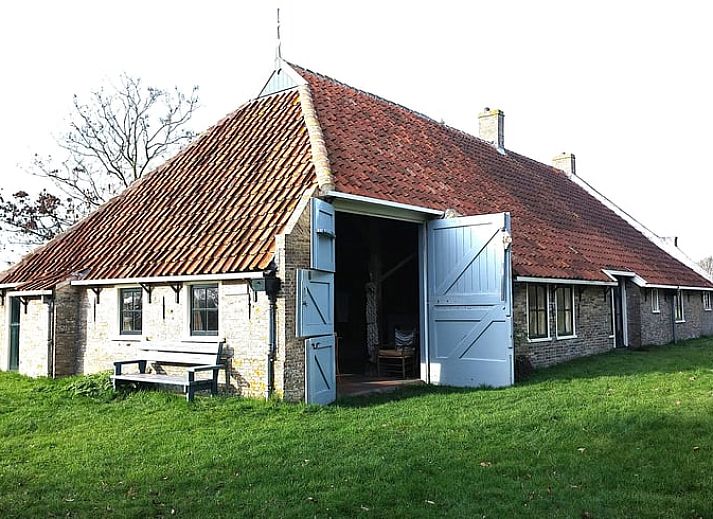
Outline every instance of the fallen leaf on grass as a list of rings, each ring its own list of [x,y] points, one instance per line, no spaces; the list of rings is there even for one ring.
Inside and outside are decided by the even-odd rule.
[[[577,449],[580,453],[584,453],[586,450],[586,448],[582,447],[581,447]]]
[[[492,466],[492,463],[488,461],[482,461],[481,463],[480,461],[480,466],[483,467],[488,467]]]
[[[425,500],[425,503],[432,505],[435,505],[435,502],[430,500]]]
[[[700,447],[696,446],[694,446],[693,449],[694,453],[695,451],[699,451],[700,449]]]
[[[364,511],[370,511],[370,508],[362,505],[360,508]]]

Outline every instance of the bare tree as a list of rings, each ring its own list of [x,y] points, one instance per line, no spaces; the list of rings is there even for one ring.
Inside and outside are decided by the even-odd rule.
[[[699,261],[698,260],[698,265],[709,274],[709,276],[713,278],[713,256],[709,256],[705,258],[704,258]]]
[[[188,95],[176,88],[167,90],[144,86],[140,79],[123,74],[117,84],[92,91],[87,102],[82,101],[75,94],[69,122],[69,130],[57,140],[59,156],[42,156],[36,153],[29,172],[48,181],[47,187],[34,197],[22,190],[9,195],[0,189],[0,227],[14,235],[12,241],[33,245],[47,241],[107,200],[119,193],[195,136],[187,125],[198,106],[198,87],[194,87]]]

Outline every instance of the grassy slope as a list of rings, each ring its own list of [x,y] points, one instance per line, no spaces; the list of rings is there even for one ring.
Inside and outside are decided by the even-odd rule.
[[[202,398],[190,406],[179,396],[154,392],[136,394],[109,402],[83,397],[71,397],[63,388],[73,381],[30,380],[13,374],[0,374],[0,517],[25,516],[228,516],[458,516],[713,517],[713,341],[701,340],[642,352],[617,352],[539,372],[529,383],[502,390],[452,390],[430,387],[407,389],[395,395],[349,400],[324,408],[226,398]]]

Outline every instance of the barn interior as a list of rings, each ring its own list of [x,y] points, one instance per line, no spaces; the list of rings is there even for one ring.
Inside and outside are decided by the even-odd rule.
[[[338,391],[350,394],[413,379],[419,378],[419,293],[418,224],[408,222],[337,212],[336,219],[335,327],[338,342],[336,351]]]

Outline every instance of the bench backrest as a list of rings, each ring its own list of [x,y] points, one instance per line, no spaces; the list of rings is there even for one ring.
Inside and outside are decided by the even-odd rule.
[[[139,355],[142,359],[153,362],[160,362],[170,364],[201,365],[215,365],[219,363],[223,345],[223,341],[217,342],[200,343],[182,342],[173,343],[147,342],[142,343],[139,347]]]

